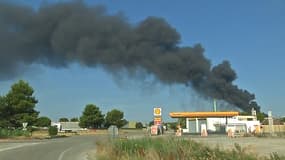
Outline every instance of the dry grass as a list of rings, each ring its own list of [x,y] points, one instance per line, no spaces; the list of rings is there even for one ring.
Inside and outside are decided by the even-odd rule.
[[[32,133],[32,137],[35,138],[44,138],[48,136],[49,136],[48,133],[48,131],[46,130],[40,130],[38,131],[33,131]]]
[[[280,160],[285,158],[285,157],[281,157],[276,154],[272,154],[269,158],[265,157],[261,157],[247,152],[247,148],[242,148],[237,144],[235,144],[235,148],[231,150],[226,151],[219,148],[211,148],[191,140],[182,139],[174,137],[170,138],[163,138],[147,138],[127,140],[116,139],[112,140],[106,140],[98,142],[97,145],[96,160],[110,160],[108,159],[116,160],[174,160],[236,160]]]

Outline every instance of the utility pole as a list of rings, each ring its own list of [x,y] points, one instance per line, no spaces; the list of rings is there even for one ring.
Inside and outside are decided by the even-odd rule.
[[[214,97],[213,102],[213,111],[216,112],[217,111],[217,107],[216,100]]]

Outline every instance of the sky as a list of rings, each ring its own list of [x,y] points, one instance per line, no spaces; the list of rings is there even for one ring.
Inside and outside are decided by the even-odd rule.
[[[111,15],[122,11],[128,22],[135,25],[149,16],[162,17],[181,34],[180,46],[192,46],[200,42],[205,49],[205,55],[214,65],[228,59],[239,78],[233,82],[241,88],[255,94],[256,98],[263,112],[272,111],[274,116],[285,116],[284,97],[285,87],[284,83],[285,75],[284,69],[285,51],[285,2],[281,0],[267,1],[268,0],[236,1],[221,0],[213,1],[208,0],[198,1],[187,0],[173,1],[158,0],[154,1],[149,0],[141,1],[126,0],[122,1],[110,0],[101,0],[95,1],[87,0],[83,2],[89,5],[104,5]],[[162,107],[163,120],[172,121],[168,113],[174,111],[204,111],[212,109],[212,102],[201,97],[188,87],[181,85],[165,85],[155,81],[143,81],[126,77],[116,77],[100,67],[94,68],[85,67],[75,63],[66,68],[51,68],[47,66],[36,64],[29,66],[24,73],[12,79],[0,81],[0,95],[6,94],[12,84],[21,79],[25,80],[34,88],[36,97],[39,101],[36,108],[42,116],[47,116],[55,121],[62,117],[80,117],[86,104],[96,104],[105,113],[115,108],[122,110],[125,114],[125,119],[130,120],[148,122],[153,118],[153,107]],[[57,0],[12,0],[12,2],[32,6],[36,8],[45,3],[55,3]]]

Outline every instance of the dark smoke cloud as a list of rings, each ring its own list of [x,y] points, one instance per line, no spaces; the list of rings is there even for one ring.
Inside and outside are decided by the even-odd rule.
[[[210,61],[204,57],[204,50],[202,46],[198,44],[192,47],[179,47],[180,37],[179,33],[162,18],[152,17],[147,18],[135,26],[128,23],[122,15],[108,15],[103,7],[90,7],[81,2],[69,2],[44,5],[36,10],[31,8],[10,3],[5,3],[1,2],[0,7],[0,79],[4,80],[15,77],[18,73],[21,65],[29,65],[35,63],[39,63],[54,67],[65,67],[74,62],[90,67],[102,66],[109,71],[114,72],[121,70],[126,70],[130,72],[141,69],[148,74],[153,75],[161,82],[165,84],[183,84],[191,86],[202,94],[207,96],[225,100],[228,102],[237,106],[244,110],[249,111],[248,102],[254,98],[254,95],[245,90],[240,89],[232,83],[237,77],[235,72],[231,67],[229,62],[225,61],[217,66],[211,67]]]

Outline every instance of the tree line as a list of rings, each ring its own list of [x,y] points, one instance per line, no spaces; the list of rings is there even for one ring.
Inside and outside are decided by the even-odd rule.
[[[95,128],[108,127],[111,125],[115,125],[120,128],[126,124],[127,124],[127,120],[125,119],[124,118],[124,113],[121,111],[116,109],[110,110],[112,111],[107,112],[106,117],[100,110],[100,108],[93,104],[87,104],[83,112],[81,118],[80,116],[79,123],[80,127],[85,128]]]
[[[102,114],[102,112],[100,109],[100,108],[93,104],[87,104],[80,118],[74,117],[70,119],[69,119],[65,117],[59,118],[59,122],[79,122],[80,127],[85,128],[97,128],[108,127],[111,125],[115,125],[119,127],[120,128],[126,124],[127,124],[127,120],[125,119],[124,118],[124,113],[121,111],[117,109],[114,109],[108,112],[107,113],[106,115]]]
[[[23,123],[28,123],[28,126],[46,127],[50,126],[51,122],[50,118],[45,116],[39,117],[40,112],[35,109],[36,105],[38,102],[34,95],[34,89],[26,81],[20,80],[12,85],[11,88],[6,95],[0,97],[0,128],[12,129],[16,129],[21,128]],[[124,119],[124,112],[117,109],[114,109],[106,113],[106,115],[103,114],[99,107],[93,104],[87,104],[80,118],[71,118],[70,120],[67,118],[60,118],[59,121],[62,122],[72,121],[73,122],[79,122],[80,127],[85,128],[97,128],[108,127],[111,125],[115,125],[120,128],[126,124],[128,120]],[[142,127],[141,123],[138,123],[138,127]]]

